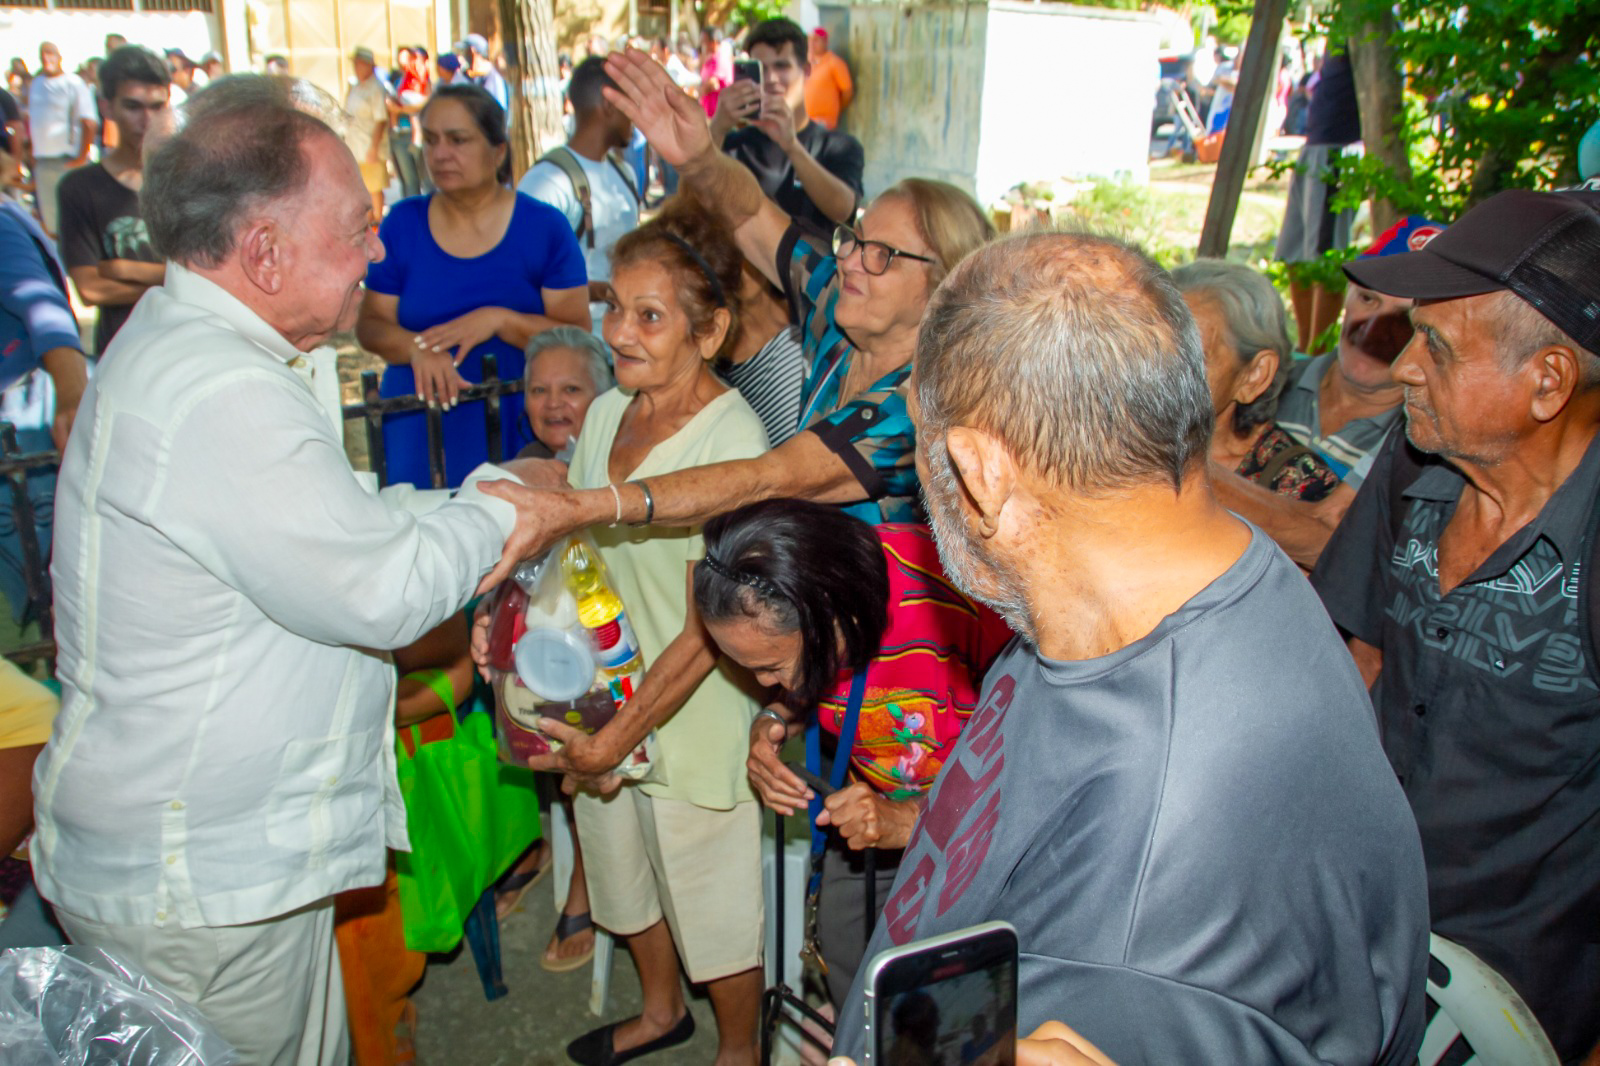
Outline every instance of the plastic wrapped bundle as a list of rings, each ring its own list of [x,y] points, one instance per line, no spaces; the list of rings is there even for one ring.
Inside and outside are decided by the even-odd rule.
[[[9,1066],[231,1066],[241,1060],[197,1009],[108,952],[76,946],[65,948],[13,949],[0,954],[0,1061]]]
[[[490,676],[495,697],[501,758],[510,764],[526,765],[528,758],[558,750],[561,745],[536,727],[540,717],[559,720],[591,735],[613,719],[643,680],[645,662],[624,605],[613,589],[598,550],[586,534],[576,534],[560,541],[542,556],[524,562],[496,594],[492,605],[489,639]],[[638,747],[616,770],[625,776],[640,779],[649,772],[651,737]]]

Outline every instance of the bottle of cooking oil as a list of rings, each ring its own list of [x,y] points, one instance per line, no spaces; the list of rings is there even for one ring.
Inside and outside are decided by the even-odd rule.
[[[561,562],[567,584],[576,598],[579,621],[594,641],[598,664],[603,673],[614,676],[635,670],[640,654],[638,640],[627,617],[621,600],[608,585],[603,565],[592,548],[581,539],[572,541]]]

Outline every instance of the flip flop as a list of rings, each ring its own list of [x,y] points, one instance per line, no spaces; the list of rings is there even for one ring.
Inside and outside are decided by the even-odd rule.
[[[593,929],[593,923],[589,911],[574,915],[560,914],[554,932],[557,942],[562,942],[583,931]],[[548,949],[540,958],[540,964],[543,969],[552,973],[566,973],[580,968],[590,961],[595,951],[592,943],[590,949],[580,955],[554,959],[549,958]]]
[[[553,848],[547,848],[546,860],[532,871],[516,872],[515,867],[503,877],[496,888],[495,899],[497,916],[503,918],[513,912],[520,904],[526,893],[543,880],[553,868]]]
[[[692,1016],[686,1009],[684,1016],[671,1030],[654,1040],[630,1049],[619,1052],[614,1049],[614,1032],[622,1023],[611,1023],[591,1031],[571,1042],[566,1049],[569,1059],[580,1066],[619,1066],[636,1058],[685,1043],[694,1036],[695,1026]]]

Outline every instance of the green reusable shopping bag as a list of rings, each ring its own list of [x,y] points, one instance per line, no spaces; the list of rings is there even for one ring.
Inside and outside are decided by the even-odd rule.
[[[465,920],[483,893],[540,834],[540,821],[532,771],[500,762],[492,729],[493,715],[476,709],[455,722],[453,735],[423,744],[418,726],[408,727],[412,748],[397,737],[397,774],[406,810],[412,851],[395,853],[406,946],[415,951],[448,952],[461,940]]]

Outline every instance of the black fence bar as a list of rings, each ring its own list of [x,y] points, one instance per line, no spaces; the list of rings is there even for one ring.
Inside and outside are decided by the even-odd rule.
[[[442,409],[435,405],[429,405],[425,411],[431,488],[440,489],[446,487],[445,462],[442,433]]]
[[[361,376],[363,404],[342,409],[344,418],[348,421],[355,418],[364,418],[370,468],[376,475],[380,487],[387,485],[386,457],[382,427],[382,400],[379,390],[379,377],[375,371],[366,371]]]
[[[484,409],[488,461],[498,463],[503,459],[503,437],[500,412],[500,392],[492,391],[486,396]],[[486,353],[482,358],[482,368],[485,381],[498,381],[497,359],[492,355]]]

